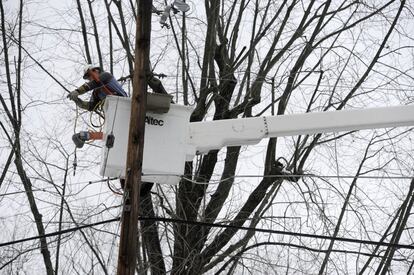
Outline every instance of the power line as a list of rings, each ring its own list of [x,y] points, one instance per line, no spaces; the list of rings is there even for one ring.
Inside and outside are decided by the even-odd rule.
[[[186,180],[195,184],[210,185],[219,184],[219,183],[235,178],[288,178],[286,177],[295,178],[301,178],[305,177],[308,178],[315,178],[338,179],[372,179],[391,180],[404,179],[413,180],[414,176],[367,176],[361,175],[357,176],[351,175],[327,175],[305,174],[297,174],[275,175],[264,175],[254,174],[236,175],[219,180],[211,180],[208,182],[198,182],[184,176],[176,174],[160,174],[153,173],[149,174],[143,174],[143,176],[174,176],[178,178]],[[86,184],[88,185],[96,183],[105,182],[109,180],[115,180],[119,178],[108,178],[110,179],[105,179],[90,181],[79,182],[75,183],[71,183],[71,186],[76,185]],[[14,192],[0,194],[0,197],[25,193],[25,191],[16,191]],[[52,189],[56,188],[51,186],[49,187],[35,189],[32,191],[37,192],[41,191],[46,193],[48,189]]]
[[[111,219],[84,225],[79,226],[62,230],[41,235],[27,238],[21,239],[16,240],[3,243],[0,244],[0,247],[2,247],[33,240],[36,240],[41,238],[50,237],[56,236],[68,233],[95,226],[114,222],[120,220],[120,217],[119,217]]]
[[[214,185],[235,178],[288,178],[286,177],[296,178],[294,177],[301,178],[305,177],[308,178],[315,178],[338,179],[372,179],[391,180],[404,179],[413,180],[414,176],[367,176],[361,175],[357,176],[351,175],[327,175],[305,174],[297,174],[275,175],[264,175],[254,174],[236,175],[219,180],[211,180],[208,182],[198,182],[184,176],[176,174],[160,174],[153,173],[149,174],[143,174],[143,176],[174,176],[188,181],[197,184],[207,185],[209,184]],[[71,186],[76,185],[86,184],[88,185],[96,183],[105,182],[109,180],[115,180],[119,178],[108,178],[110,179],[105,179],[90,181],[79,182],[70,184]],[[25,191],[16,191],[14,192],[0,194],[0,197],[25,193]],[[56,188],[51,186],[49,187],[35,189],[32,191],[37,192],[41,191],[46,193],[48,189],[52,189]]]
[[[77,185],[86,184],[86,186],[97,183],[106,182],[109,180],[115,180],[119,178],[107,178],[109,179],[94,180],[81,182],[69,183],[72,186]],[[55,189],[57,188],[53,186],[49,186],[47,187],[34,189],[31,191],[36,192],[40,192],[38,191],[47,192],[48,190],[49,189]],[[26,193],[26,191],[14,191],[16,192],[12,192],[1,194],[0,193],[0,197],[1,197],[18,194]],[[70,194],[65,197],[71,196]],[[57,183],[56,185],[58,185]]]
[[[291,243],[279,242],[260,242],[251,245],[247,247],[246,248],[245,250],[257,247],[264,245],[283,246],[288,246],[294,248],[300,249],[304,249],[313,252],[322,253],[326,253],[330,251],[334,253],[354,254],[369,257],[381,258],[385,258],[387,257],[382,255],[371,253],[369,253],[361,251],[356,251],[340,249],[330,249],[332,250],[314,248],[303,245]],[[404,261],[407,259],[401,258],[393,258],[393,261]],[[240,251],[240,252],[233,256],[231,257],[240,257],[241,254],[246,251]]]
[[[306,174],[288,174],[284,175],[236,175],[234,176],[235,178],[240,177],[255,177],[274,178],[278,178],[295,177],[299,177],[320,178],[331,178],[350,179],[358,178],[365,179],[413,179],[414,175],[412,176],[366,176],[360,175],[362,176],[346,175],[326,175]]]
[[[404,85],[408,88],[404,88],[388,87],[382,86],[376,87],[360,86],[361,91],[362,90],[369,90],[390,91],[412,92],[413,88],[412,87],[414,86]],[[215,77],[208,77],[192,76],[193,79],[204,80],[227,81],[233,81],[235,80],[231,78]],[[326,88],[333,88],[333,87],[345,89],[349,89],[353,87],[352,85],[337,85],[319,84],[319,87]],[[270,84],[273,77],[265,77],[265,79],[263,80],[257,80],[251,81],[253,84],[253,82],[262,83],[266,83]],[[303,86],[312,87],[316,87],[316,84],[304,83],[300,83],[297,87]],[[171,78],[176,78],[181,76],[182,75],[178,75],[169,74],[165,76]],[[289,83],[286,81],[282,81],[284,82],[279,82],[279,84],[285,84]],[[401,83],[400,86],[404,86]],[[237,80],[241,81],[240,79]]]
[[[289,174],[287,170],[285,174],[262,175],[258,174],[246,174],[234,175],[220,180],[207,182],[197,182],[191,179],[181,175],[177,174],[171,174],[153,173],[143,174],[143,176],[173,176],[192,182],[196,184],[217,184],[224,181],[235,178],[296,178],[301,178],[305,177],[310,178],[321,178],[344,179],[352,179],[356,178],[365,179],[382,179],[387,180],[404,179],[408,179],[410,180],[414,178],[414,176],[379,176],[357,175],[359,176],[351,175],[328,175],[306,174]]]
[[[54,76],[38,61],[22,46],[20,44],[13,36],[7,35],[11,41],[12,41],[20,47],[29,57],[31,59],[47,74],[59,85],[67,92],[70,93],[70,90],[68,89]]]
[[[196,221],[183,220],[170,218],[158,217],[139,217],[139,220],[145,220],[177,223],[184,224],[196,225],[208,227],[213,227],[231,229],[243,230],[248,231],[252,230],[256,232],[284,235],[301,237],[319,239],[330,240],[363,244],[381,246],[393,247],[395,248],[414,249],[414,245],[408,245],[400,244],[375,241],[367,240],[355,239],[340,237],[336,237],[304,233],[300,233],[285,231],[268,229],[258,228],[253,228],[242,226],[229,225],[216,223],[211,223]]]
[[[75,199],[70,201],[66,200],[67,202],[72,204],[70,209],[78,208],[82,208],[82,210],[86,210],[84,205],[79,205],[73,204],[76,202],[101,195],[105,193],[105,192],[95,194],[78,198]],[[26,210],[26,211],[5,216],[0,216],[0,220],[5,220],[11,218],[25,216],[32,214],[31,210]],[[55,207],[61,207],[56,203],[52,203],[42,200],[42,202],[47,203],[49,203],[49,205],[39,208],[39,210],[46,211],[52,211],[57,208]],[[94,207],[94,209],[99,209],[100,204],[96,205],[91,205],[87,207]],[[121,206],[118,205],[114,205],[116,206],[111,206],[111,208],[116,208]],[[113,194],[112,193],[106,192],[108,196]],[[102,210],[108,210],[106,208]]]
[[[143,221],[155,221],[169,223],[175,223],[219,228],[232,229],[265,233],[292,236],[326,240],[330,240],[353,243],[370,245],[392,247],[398,249],[414,249],[414,245],[409,245],[379,241],[375,241],[360,239],[354,239],[342,237],[335,237],[315,234],[301,233],[278,230],[255,228],[216,223],[209,223],[205,222],[184,220],[161,217],[142,217],[142,216],[137,219]],[[68,233],[87,228],[99,225],[120,221],[120,217],[115,218],[98,222],[75,227],[42,235],[11,241],[10,242],[0,243],[0,247],[16,244],[46,237],[50,237]]]
[[[1,194],[0,193],[0,197],[4,197],[6,196],[19,194],[24,193],[26,193],[26,191],[14,191],[16,192],[12,192]],[[34,191],[32,192],[37,191],[46,191],[42,189],[36,189],[31,191]]]

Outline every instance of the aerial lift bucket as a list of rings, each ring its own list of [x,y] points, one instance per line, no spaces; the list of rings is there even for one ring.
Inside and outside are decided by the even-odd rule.
[[[171,96],[161,96],[157,94],[148,94],[147,111],[145,122],[144,153],[142,181],[154,182],[168,184],[177,184],[184,170],[184,166],[187,156],[194,157],[194,149],[187,144],[189,119],[193,109],[190,107],[174,104],[170,104],[171,100]],[[127,149],[129,130],[131,98],[112,96],[107,96],[104,107],[106,119],[103,130],[105,143],[108,136],[112,133],[115,138],[114,143],[112,148],[102,147],[101,167],[100,174],[107,177],[125,177]]]

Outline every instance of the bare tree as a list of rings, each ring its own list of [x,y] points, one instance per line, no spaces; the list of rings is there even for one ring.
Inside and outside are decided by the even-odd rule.
[[[412,176],[411,129],[390,129],[374,132],[306,135],[289,138],[273,138],[256,146],[231,147],[210,152],[186,163],[184,177],[173,187],[148,183],[146,187],[153,190],[141,198],[141,216],[148,219],[140,221],[140,256],[137,260],[139,273],[163,274],[278,273],[330,274],[335,273],[384,273],[412,269],[412,252],[395,247],[400,242],[412,243],[412,223],[409,218],[413,202],[413,185],[402,184],[412,180],[400,175]],[[157,72],[168,76],[160,81],[150,82],[152,90],[174,94],[176,103],[194,106],[190,122],[322,111],[330,111],[390,104],[406,104],[411,102],[406,88],[412,88],[412,35],[406,26],[412,24],[412,4],[405,1],[385,0],[379,2],[314,0],[301,1],[226,1],[208,0],[202,8],[188,1],[192,9],[187,13],[171,14],[167,29],[157,25],[158,15],[154,12],[151,53]],[[80,195],[70,188],[69,179],[73,171],[69,161],[74,156],[66,143],[43,144],[39,150],[27,150],[22,155],[20,130],[27,120],[22,120],[21,88],[22,59],[32,52],[31,63],[38,68],[40,63],[32,62],[34,57],[44,55],[57,62],[59,58],[35,47],[24,54],[21,36],[23,14],[15,27],[5,20],[2,6],[3,51],[7,94],[1,93],[2,111],[2,137],[8,140],[4,169],[0,176],[0,184],[14,178],[9,174],[12,158],[32,205],[36,198],[31,190],[31,177],[54,186],[54,215],[48,219],[59,231],[67,223],[76,226],[95,218],[102,220],[119,210],[122,198],[111,184],[104,191],[115,190],[107,203],[79,205],[68,198]],[[88,1],[74,1],[68,13],[55,12],[57,18],[66,23],[58,28],[43,22],[26,22],[41,35],[58,39],[68,48],[63,57],[74,64],[97,62],[126,79],[133,71],[134,26],[136,13],[133,1]],[[113,272],[118,230],[117,225],[108,225],[97,230],[85,230],[58,238],[54,270],[65,274],[96,272],[108,274]],[[98,151],[91,147],[77,152],[78,162],[76,174],[91,175]],[[331,240],[257,232],[258,228],[308,234],[332,236]],[[70,105],[61,117],[67,119],[51,131],[65,133],[73,121]],[[388,245],[350,244],[334,239],[341,237],[377,241]],[[41,249],[48,272],[53,272],[46,239],[42,239]],[[59,163],[53,163],[43,151],[61,152]],[[43,234],[39,227],[44,223],[39,213],[32,209],[39,234]],[[10,61],[8,55],[11,45],[18,51],[16,62]],[[31,253],[19,251],[6,258],[10,261]],[[87,114],[78,114],[75,120],[89,125]],[[74,72],[62,85],[68,85],[80,77]],[[165,1],[154,1],[154,9],[164,10]],[[157,217],[171,217],[171,222],[160,222]],[[44,69],[56,76],[49,63]],[[68,259],[63,267],[59,259]],[[10,78],[16,76],[15,86]],[[34,161],[23,161],[30,156]],[[227,225],[220,229],[214,225]]]
[[[9,59],[9,49],[12,42],[10,37],[14,37],[14,29],[10,25],[6,29],[6,19],[3,4],[0,2],[1,21],[3,52],[6,81],[7,84],[8,98],[6,98],[0,93],[0,100],[9,125],[1,124],[4,133],[7,137],[14,155],[14,162],[18,175],[25,190],[30,207],[35,223],[38,234],[41,236],[45,234],[45,230],[42,218],[36,203],[30,178],[27,175],[23,163],[21,144],[22,108],[21,101],[22,91],[21,87],[22,81],[21,77],[22,69],[22,47],[21,49],[22,37],[23,5],[23,1],[20,1],[17,30],[17,36],[15,40],[17,41],[17,59],[14,59],[15,63]],[[47,241],[45,237],[40,237],[40,248],[47,274],[53,275],[53,267]],[[15,86],[12,82],[13,74],[15,77]],[[14,65],[16,69],[14,72],[10,69]]]

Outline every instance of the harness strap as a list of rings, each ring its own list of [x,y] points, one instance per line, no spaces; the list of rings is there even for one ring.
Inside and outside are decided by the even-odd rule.
[[[112,95],[116,94],[114,93],[100,81],[99,76],[97,73],[93,72],[90,73],[90,74],[93,80],[97,82],[98,84],[102,84],[102,88],[103,88],[105,94],[108,95]]]

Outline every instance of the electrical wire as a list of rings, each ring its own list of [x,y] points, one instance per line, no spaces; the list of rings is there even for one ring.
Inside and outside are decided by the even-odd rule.
[[[284,175],[236,175],[232,177],[238,178],[242,177],[243,178],[253,177],[274,178],[298,177],[320,178],[350,179],[358,178],[365,179],[413,179],[414,175],[412,176],[365,176],[343,175],[325,175],[305,174],[288,174]]]
[[[86,209],[86,208],[84,204],[79,205],[75,204],[77,202],[83,200],[92,198],[103,194],[103,192],[101,192],[96,194],[80,197],[75,198],[77,199],[70,200],[66,199],[67,203],[71,204],[71,209],[78,208],[83,211]],[[31,215],[32,213],[30,209],[23,212],[17,213],[15,213],[11,215],[4,216],[0,216],[0,220],[4,220],[12,218],[21,217],[27,217]],[[43,212],[56,210],[56,207],[61,207],[56,203],[43,201],[45,200],[38,200],[45,203],[48,203],[48,205],[39,208],[39,211]],[[98,209],[102,205],[100,204],[96,205],[92,205],[87,209],[91,208]],[[121,206],[113,206],[110,208],[116,208]],[[69,198],[72,197],[69,195],[64,197]],[[110,194],[110,193],[106,192],[108,195],[108,199]],[[109,210],[105,208],[103,211]]]
[[[73,183],[70,183],[71,186],[86,184],[89,185],[97,183],[106,182],[109,180],[114,180],[119,179],[114,177],[115,178],[100,179],[102,180],[89,181]],[[16,191],[14,192],[0,194],[0,198],[1,197],[18,194],[26,193],[26,191]],[[55,187],[53,186],[49,186],[49,187],[34,189],[31,191],[37,192],[41,191],[43,192],[47,192],[48,189],[55,189]]]
[[[160,177],[165,176],[171,176],[180,178],[196,184],[216,184],[235,178],[296,178],[302,178],[304,177],[309,178],[346,179],[353,179],[357,178],[364,179],[382,179],[386,180],[405,179],[413,179],[414,175],[412,176],[370,176],[366,175],[366,176],[362,175],[358,176],[350,175],[327,175],[305,174],[281,174],[283,175],[278,174],[270,175],[248,174],[234,175],[220,180],[208,182],[198,182],[184,176],[177,174],[148,173],[141,176],[156,176]]]
[[[196,221],[192,221],[176,219],[160,217],[139,217],[138,220],[149,220],[163,222],[169,222],[174,223],[196,225],[210,227],[233,229],[248,231],[252,230],[256,232],[275,234],[293,236],[318,239],[339,241],[346,242],[354,243],[371,245],[392,247],[397,248],[410,249],[414,249],[414,245],[397,244],[393,243],[375,241],[367,240],[355,239],[340,237],[335,237],[322,235],[303,233],[291,232],[287,231],[277,230],[258,228],[252,228],[243,226],[227,225],[228,224],[211,223]]]
[[[301,233],[277,230],[258,228],[254,228],[242,226],[214,223],[201,222],[161,217],[154,217],[142,216],[137,219],[143,221],[153,221],[169,223],[192,225],[220,228],[250,231],[265,233],[300,237],[327,240],[331,240],[352,243],[370,245],[392,247],[398,249],[414,249],[414,245],[411,245],[368,240],[351,238],[337,237],[305,233]],[[16,240],[2,243],[0,243],[0,247],[2,247],[33,240],[55,236],[77,231],[82,229],[114,222],[122,220],[118,217],[93,223],[66,229],[64,230],[53,232],[42,235],[26,238]]]
[[[22,48],[29,57],[30,58],[46,73],[58,84],[64,89],[68,92],[71,92],[59,81],[34,58],[32,57],[26,49],[22,47]],[[365,87],[361,86],[360,89],[377,90],[393,91],[412,92],[412,88],[409,86],[410,87],[406,89],[396,88],[391,88]],[[234,79],[209,77],[205,77],[193,76],[192,78],[198,79],[201,80],[203,79],[208,80],[223,80],[234,81]],[[267,77],[266,76],[264,80],[257,80],[254,82],[266,83],[270,83],[271,79],[271,78]],[[162,74],[163,77],[167,77],[176,78],[180,76],[181,75],[168,75]],[[301,86],[308,86],[315,87],[315,85],[314,84],[310,84],[302,83]],[[324,87],[331,88],[332,86],[324,84],[320,84],[319,87]],[[335,87],[348,89],[351,87],[349,86],[343,86],[339,85]],[[14,37],[10,36],[9,37],[13,42],[17,44],[17,42]],[[124,80],[122,77],[118,80]],[[287,82],[279,82],[283,84]],[[129,77],[131,76],[126,76],[125,79]]]
[[[369,179],[392,180],[405,180],[403,179],[412,180],[414,176],[365,176],[341,175],[327,175],[305,174],[298,174],[276,175],[256,175],[252,174],[240,175],[236,175],[219,180],[215,181],[205,182],[198,182],[189,178],[176,174],[166,174],[148,173],[141,176],[157,176],[159,177],[166,176],[170,177],[171,176],[186,180],[194,184],[207,185],[212,184],[210,185],[218,184],[225,181],[235,178],[277,178],[298,177],[315,178],[338,179],[352,179],[356,178],[363,179]],[[71,183],[71,186],[85,184],[89,185],[94,183],[107,182],[108,179],[102,179],[100,180]],[[0,194],[0,198],[1,197],[23,193],[26,191],[17,191],[8,193]],[[54,187],[44,187],[46,188],[35,189],[32,191],[38,191],[47,192],[47,189],[54,189]],[[109,180],[114,180],[119,179],[115,177],[113,178],[109,178]]]
[[[328,178],[339,179],[352,179],[356,178],[365,179],[376,179],[387,180],[408,179],[410,180],[414,178],[414,174],[411,176],[406,175],[398,176],[381,176],[359,175],[358,176],[352,175],[326,175],[322,174],[320,175],[311,173],[295,174],[287,174],[290,171],[286,171],[286,174],[283,175],[277,175],[275,174],[271,175],[249,174],[244,174],[234,175],[224,179],[216,181],[216,183],[228,180],[234,178],[279,178],[294,177],[321,178],[325,178],[330,179]],[[196,182],[191,179],[179,174],[165,173],[142,173],[142,176],[171,176],[181,178],[195,183],[202,184],[211,184],[215,181],[208,183]],[[108,179],[101,179],[101,180],[78,182],[76,183],[71,183],[71,185],[85,184],[89,184],[106,181]],[[113,177],[108,180],[114,180],[118,179],[117,177]],[[214,176],[219,174],[213,174]]]
[[[407,86],[406,90],[402,88],[397,88],[389,87],[391,88],[383,87],[372,87],[360,86],[359,88],[362,90],[369,90],[390,91],[412,92],[413,89],[412,86]],[[235,80],[230,78],[214,77],[207,77],[193,76],[192,79],[205,80],[226,81],[233,81]],[[253,82],[262,83],[266,83],[270,84],[273,77],[265,77],[265,79],[263,80],[256,80]],[[345,89],[349,89],[353,87],[354,86],[347,85],[349,86],[343,85],[336,85],[335,87]],[[315,87],[317,85],[315,84],[301,83],[299,86]],[[182,75],[178,75],[168,74],[170,75],[165,75],[165,77],[170,78],[176,78],[181,76]],[[320,84],[319,84],[319,87],[330,88],[334,87],[333,86],[334,85]],[[278,83],[279,84],[286,84],[289,82],[285,81],[283,81]]]
[[[87,224],[75,227],[66,229],[37,236],[20,239],[3,243],[0,244],[0,247],[2,247],[33,240],[38,240],[36,239],[51,237],[69,233],[83,229],[88,228],[99,225],[110,223],[117,221],[121,220],[120,219],[119,217],[111,219],[102,221],[89,224]]]

